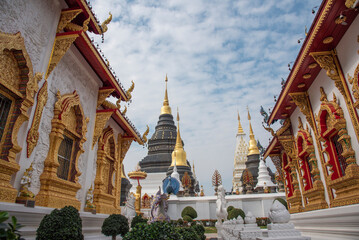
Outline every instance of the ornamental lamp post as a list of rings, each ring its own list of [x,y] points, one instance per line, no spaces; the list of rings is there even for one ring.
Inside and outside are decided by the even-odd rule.
[[[147,173],[142,171],[141,170],[139,165],[137,165],[136,170],[128,173],[128,177],[131,179],[137,180],[138,184],[136,191],[135,198],[136,196],[135,204],[135,208],[137,216],[138,215],[142,215],[141,210],[141,190],[142,188],[139,181],[140,179],[142,180],[146,178],[147,177]]]

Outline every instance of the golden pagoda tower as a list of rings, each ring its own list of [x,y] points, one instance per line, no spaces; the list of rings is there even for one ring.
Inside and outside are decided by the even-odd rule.
[[[249,124],[249,128],[250,132],[249,137],[250,137],[248,150],[247,161],[245,162],[246,168],[250,172],[253,177],[252,186],[250,187],[254,188],[256,186],[257,182],[258,173],[259,169],[258,170],[260,159],[260,153],[257,144],[257,142],[254,135],[251,123],[251,116],[248,108],[247,106]],[[246,188],[245,190],[244,187],[242,192],[246,192]],[[243,178],[242,180],[242,185],[243,183]]]
[[[186,153],[183,148],[182,140],[180,135],[179,120],[180,120],[178,110],[177,108],[177,132],[176,143],[174,151],[172,153],[172,161],[171,165],[173,168],[175,159],[176,161],[176,165],[179,166],[188,166],[187,164]]]
[[[163,106],[161,108],[161,115],[164,114],[171,114],[171,109],[169,105],[168,95],[167,90],[167,84],[168,80],[167,75],[166,73],[165,83],[166,83],[165,91],[165,95],[163,103]]]

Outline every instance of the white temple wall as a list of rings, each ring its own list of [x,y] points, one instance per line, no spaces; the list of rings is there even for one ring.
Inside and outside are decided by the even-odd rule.
[[[337,46],[336,50],[337,50],[338,59],[339,59],[345,79],[349,89],[350,94],[351,94],[353,99],[352,91],[352,87],[348,80],[348,73],[352,77],[354,76],[354,72],[359,63],[359,45],[358,38],[359,20],[358,16],[351,25]],[[359,113],[359,109],[356,109],[358,113]]]
[[[185,207],[190,206],[194,208],[197,212],[198,217],[194,220],[211,219],[217,219],[216,214],[216,204],[217,196],[191,197],[181,197],[171,196],[167,203],[169,203],[168,214],[171,219],[174,220],[181,218],[181,212]],[[268,213],[271,206],[275,198],[279,197],[285,199],[285,193],[273,193],[269,194],[260,194],[238,195],[229,195],[225,197],[227,201],[226,207],[231,206],[242,209],[247,215],[247,211],[251,211],[255,217],[268,217]]]

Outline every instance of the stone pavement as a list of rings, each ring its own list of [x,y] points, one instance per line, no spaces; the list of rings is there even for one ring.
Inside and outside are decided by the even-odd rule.
[[[205,234],[206,236],[206,240],[217,240],[217,233],[207,233]]]

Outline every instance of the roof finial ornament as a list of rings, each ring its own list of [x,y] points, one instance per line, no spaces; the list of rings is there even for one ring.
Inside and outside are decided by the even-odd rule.
[[[107,25],[111,22],[112,18],[112,16],[111,12],[109,12],[109,16],[101,25],[102,30],[102,34],[106,32],[108,29]]]
[[[169,105],[168,95],[167,90],[167,86],[168,78],[166,73],[165,84],[165,95],[163,103],[163,106],[161,108],[161,114],[171,114],[171,109]]]
[[[241,134],[245,134],[244,133],[243,129],[241,125],[239,112],[237,109],[238,119],[238,130],[237,135]]]
[[[252,127],[251,122],[251,118],[248,106],[247,105],[248,116],[250,131],[250,133],[249,138],[250,136],[248,154],[249,155],[259,154],[260,153],[257,144],[257,140],[256,142]]]

